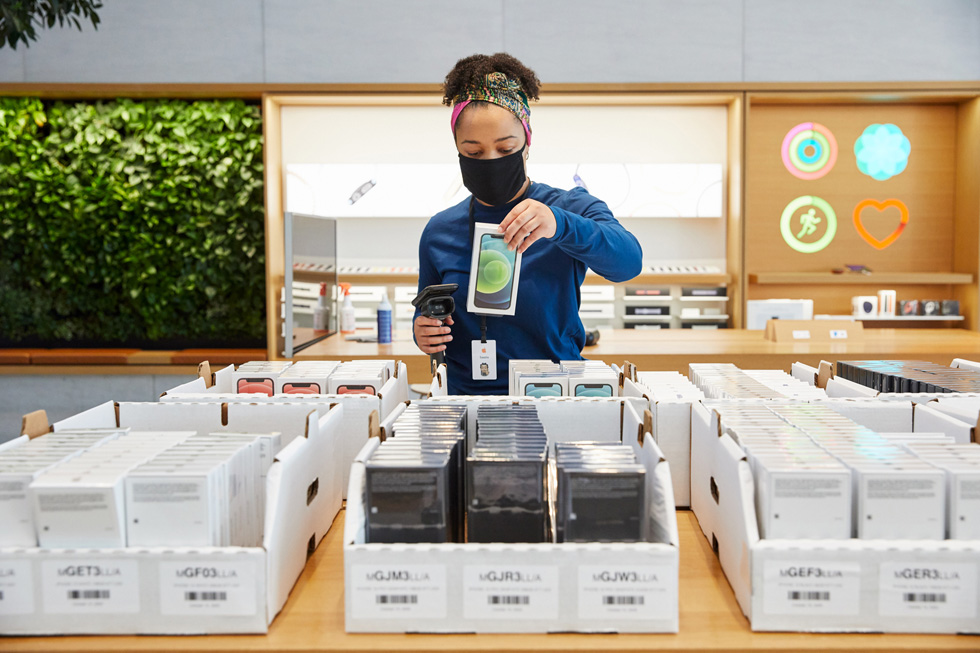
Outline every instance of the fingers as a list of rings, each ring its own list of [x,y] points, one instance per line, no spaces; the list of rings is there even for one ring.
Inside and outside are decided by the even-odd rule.
[[[517,204],[505,217],[501,222],[499,226],[499,231],[504,232],[509,228],[512,222],[532,205],[532,200],[526,199]]]
[[[520,242],[530,234],[534,227],[534,218],[535,214],[534,207],[529,207],[528,209],[514,216],[506,226],[502,222],[500,227],[503,230],[505,242],[511,250],[516,249]]]
[[[417,343],[420,349],[425,353],[430,354],[445,350],[445,343],[452,341],[449,325],[453,323],[451,317],[446,317],[446,324],[437,319],[420,316],[416,319],[414,329]]]
[[[535,242],[543,237],[542,230],[538,229],[534,229],[528,237],[523,240],[520,245],[517,251],[522,254]]]

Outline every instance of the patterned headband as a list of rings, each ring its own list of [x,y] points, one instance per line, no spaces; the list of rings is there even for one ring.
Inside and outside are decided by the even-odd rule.
[[[511,111],[521,122],[525,131],[528,145],[530,145],[531,135],[529,124],[530,109],[528,98],[517,81],[511,79],[499,71],[486,75],[482,82],[470,86],[453,99],[454,103],[451,118],[451,128],[454,135],[456,130],[456,123],[461,112],[471,101],[483,101],[492,103]]]

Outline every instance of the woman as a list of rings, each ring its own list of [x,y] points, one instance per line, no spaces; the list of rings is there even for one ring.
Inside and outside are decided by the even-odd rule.
[[[416,314],[413,328],[416,344],[427,354],[445,351],[450,394],[506,394],[509,359],[579,360],[586,334],[579,316],[580,290],[587,268],[613,282],[628,281],[641,271],[642,251],[635,237],[620,225],[606,205],[578,186],[568,191],[532,182],[525,173],[531,139],[529,99],[538,100],[539,81],[535,73],[507,53],[475,55],[459,60],[445,79],[443,103],[452,107],[451,123],[464,184],[473,197],[432,217],[421,236],[419,291],[432,284],[458,283],[454,298],[457,311],[443,322]],[[474,341],[481,342],[481,316],[465,312],[470,265],[473,222],[497,224],[507,249],[523,253],[515,316],[485,316],[486,340],[496,347],[496,370],[481,370]]]

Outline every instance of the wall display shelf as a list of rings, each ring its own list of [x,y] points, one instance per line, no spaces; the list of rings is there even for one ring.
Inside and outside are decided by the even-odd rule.
[[[740,268],[742,94],[711,91],[702,93],[618,92],[607,90],[600,92],[553,91],[534,104],[532,117],[536,136],[528,173],[532,180],[567,189],[583,182],[639,240],[649,263],[638,283],[725,285]],[[281,224],[284,211],[304,212],[338,218],[338,279],[357,285],[410,285],[418,276],[393,270],[418,265],[416,254],[421,233],[431,215],[466,198],[447,128],[448,112],[437,92],[367,94],[267,95],[263,98],[266,176],[267,306],[274,306],[282,285]],[[589,325],[621,326],[620,289],[615,289],[613,318],[589,316]],[[415,134],[422,148],[390,148],[390,144],[406,133]],[[275,328],[269,328],[269,356],[281,350]],[[586,285],[606,285],[610,283],[590,273]],[[299,281],[316,282],[305,270],[295,276]]]
[[[980,240],[980,89],[923,91],[900,85],[890,94],[859,90],[816,89],[812,92],[751,92],[746,95],[744,262],[744,299],[813,299],[815,313],[850,314],[850,296],[894,288],[899,299],[938,298],[959,300],[963,320],[923,320],[919,322],[954,323],[971,330],[978,329]],[[850,263],[861,263],[874,271],[870,274],[829,272]],[[889,320],[896,328],[911,320]]]
[[[944,316],[941,315],[937,316],[930,315],[928,316],[905,316],[883,317],[876,317],[854,318],[863,322],[943,322],[962,321],[966,319],[963,315],[950,316],[952,315]]]
[[[907,273],[903,272],[873,272],[869,274],[851,273],[840,274],[813,272],[770,272],[749,274],[749,282],[762,285],[781,284],[874,285],[884,287],[891,285],[911,284],[922,285],[953,285],[972,284],[975,275],[968,273],[934,272]]]

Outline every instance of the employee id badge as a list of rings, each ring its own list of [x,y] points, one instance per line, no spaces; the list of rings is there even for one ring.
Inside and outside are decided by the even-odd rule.
[[[471,344],[472,350],[472,376],[473,380],[479,381],[483,380],[488,381],[497,380],[496,349],[495,340],[487,340],[485,343],[480,340],[473,340]]]

